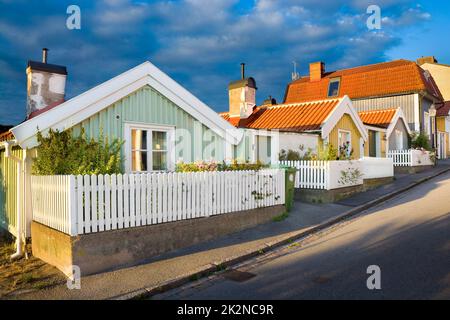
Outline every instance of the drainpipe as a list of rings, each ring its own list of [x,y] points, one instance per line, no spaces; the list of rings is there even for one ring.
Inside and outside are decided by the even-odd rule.
[[[10,258],[13,260],[17,259],[23,256],[23,252],[22,229],[21,224],[22,226],[22,178],[23,160],[17,157],[12,154],[12,146],[17,144],[13,141],[4,142],[5,150],[5,154],[6,158],[9,158],[17,164],[17,193],[16,191],[17,197],[17,209],[16,224],[17,228],[16,235],[16,252]]]

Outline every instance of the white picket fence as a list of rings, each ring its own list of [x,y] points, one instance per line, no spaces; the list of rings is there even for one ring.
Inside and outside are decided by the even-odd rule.
[[[279,164],[295,168],[297,169],[295,184],[295,188],[310,189],[328,189],[329,183],[328,179],[329,175],[328,174],[330,165],[330,161],[280,161]]]
[[[412,166],[412,150],[389,150],[388,153],[388,158],[394,159],[393,160],[394,166]]]
[[[268,169],[270,170],[187,173],[165,173],[105,175],[67,176],[32,176],[32,198],[33,220],[73,236],[83,234],[184,220],[283,204],[285,203],[285,171],[281,169]]]

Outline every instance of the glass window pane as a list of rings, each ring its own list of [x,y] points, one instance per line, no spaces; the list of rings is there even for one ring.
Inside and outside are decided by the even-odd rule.
[[[328,96],[331,97],[338,96],[339,92],[339,88],[340,80],[330,80],[329,87]]]
[[[167,150],[167,134],[168,133],[164,132],[153,131],[152,134],[153,146],[153,150]]]
[[[167,170],[167,152],[153,152],[153,170],[160,171]]]
[[[139,151],[133,151],[132,154],[132,171],[135,172],[148,171],[147,164],[147,152]]]
[[[147,131],[143,130],[133,129],[132,128],[131,135],[132,150],[146,150],[147,148]]]

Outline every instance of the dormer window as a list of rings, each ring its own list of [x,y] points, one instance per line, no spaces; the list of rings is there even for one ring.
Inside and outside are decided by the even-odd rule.
[[[330,79],[328,91],[328,97],[335,97],[339,95],[340,83],[340,78],[332,78],[334,79]]]

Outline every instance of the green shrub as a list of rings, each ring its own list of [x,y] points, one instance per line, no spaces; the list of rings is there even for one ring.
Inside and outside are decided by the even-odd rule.
[[[39,144],[37,148],[37,156],[34,160],[31,172],[35,175],[63,175],[72,174],[76,175],[95,174],[116,174],[121,173],[122,167],[122,161],[120,152],[123,142],[118,139],[114,139],[111,143],[101,133],[97,142],[95,139],[88,140],[83,129],[79,137],[74,137],[72,130],[60,131],[50,129],[47,136],[44,137],[41,132],[37,132],[37,140]]]
[[[332,144],[325,144],[325,146],[323,146],[319,147],[317,155],[311,160],[315,160],[328,161],[337,160],[338,158],[338,154],[337,149],[334,148]]]
[[[411,147],[415,149],[424,149],[430,151],[432,151],[430,144],[429,136],[422,132],[421,133],[413,132],[411,136]]]
[[[233,171],[248,170],[257,171],[269,166],[265,165],[258,161],[255,163],[251,163],[247,162],[243,163],[239,163],[237,160],[233,160],[230,164],[224,162],[220,163],[212,161],[208,162],[204,161],[199,161],[192,163],[187,163],[181,162],[177,163],[176,168],[176,172],[196,172],[219,171]]]

